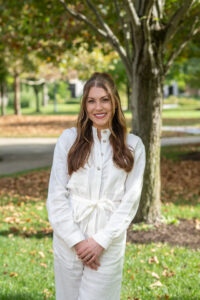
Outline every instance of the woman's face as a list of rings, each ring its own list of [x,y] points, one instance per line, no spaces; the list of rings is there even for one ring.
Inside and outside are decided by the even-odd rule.
[[[97,87],[96,88],[95,86],[90,88],[88,96],[86,100],[86,109],[89,119],[93,122],[93,126],[97,128],[98,129],[105,129],[109,127],[109,121],[112,117],[112,104],[108,94],[103,88]]]

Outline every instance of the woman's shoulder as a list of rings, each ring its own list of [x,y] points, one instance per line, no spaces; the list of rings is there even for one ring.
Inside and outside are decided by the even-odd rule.
[[[142,139],[138,136],[132,133],[128,133],[127,136],[127,142],[128,146],[130,146],[135,149],[137,147],[135,146],[139,146],[143,147],[144,145]]]
[[[64,144],[71,143],[73,143],[75,141],[77,133],[77,128],[75,127],[70,127],[72,128],[68,128],[64,130],[63,131],[59,137],[58,139]]]

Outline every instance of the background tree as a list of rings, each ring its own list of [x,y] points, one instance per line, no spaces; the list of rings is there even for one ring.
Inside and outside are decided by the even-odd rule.
[[[6,1],[0,0],[0,11],[1,15],[0,22],[0,52],[3,58],[0,67],[3,73],[3,69],[9,70],[10,75],[12,75],[14,79],[14,83],[13,87],[14,91],[14,106],[15,114],[21,115],[20,98],[20,78],[24,72],[33,71],[34,59],[30,60],[30,54],[37,56],[44,61],[58,63],[60,59],[60,55],[69,47],[72,47],[68,40],[73,40],[73,36],[78,32],[80,32],[80,27],[69,19],[63,18],[64,10],[60,5],[55,5],[49,1],[45,1],[45,5],[36,1],[36,6],[34,0],[28,1],[29,0],[19,1],[14,0]],[[51,17],[48,16],[50,10],[51,12]]]
[[[196,35],[193,40],[182,52],[181,56],[178,57],[175,61],[166,77],[168,82],[170,83],[170,81],[175,80],[178,82],[180,92],[184,92],[188,87],[192,88],[194,93],[195,93],[196,90],[196,95],[198,95],[200,88],[199,81],[200,83],[200,36]]]
[[[156,222],[161,220],[160,205],[160,146],[161,124],[161,117],[163,98],[163,86],[164,80],[173,62],[187,44],[199,31],[200,26],[199,15],[199,11],[200,5],[199,1],[189,0],[181,0],[177,1],[169,0],[115,0],[107,2],[92,0],[87,0],[83,2],[77,1],[73,1],[57,0],[62,3],[67,13],[66,18],[72,17],[77,20],[77,25],[81,22],[94,32],[97,36],[110,43],[118,53],[124,65],[129,83],[132,90],[131,100],[132,120],[132,131],[143,139],[145,145],[147,162],[144,177],[144,184],[139,209],[134,221]]]

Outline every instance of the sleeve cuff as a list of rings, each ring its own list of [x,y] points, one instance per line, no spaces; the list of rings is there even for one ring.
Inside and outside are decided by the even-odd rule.
[[[105,249],[107,249],[111,243],[112,241],[110,237],[109,237],[104,233],[100,231],[98,232],[97,233],[93,235],[93,239]]]
[[[73,247],[73,246],[81,241],[85,240],[85,236],[80,232],[81,233],[78,233],[71,235],[66,238],[65,237],[65,242],[66,242],[69,248]]]

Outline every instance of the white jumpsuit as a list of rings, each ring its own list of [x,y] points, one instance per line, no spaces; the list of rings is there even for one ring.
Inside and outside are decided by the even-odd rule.
[[[74,142],[76,137],[76,127],[64,130],[58,140],[55,148],[49,184],[47,203],[48,218],[53,229],[54,272],[55,276],[56,300],[119,300],[120,296],[127,229],[137,211],[140,199],[143,182],[143,177],[146,159],[145,154],[145,148],[141,139],[137,136],[133,134],[127,134],[127,142],[134,154],[134,167],[130,173],[127,173],[122,169],[115,166],[112,160],[112,148],[109,142],[109,137],[111,133],[109,129],[101,130],[101,141],[97,135],[97,129],[92,126],[93,137],[94,141],[89,160],[85,167],[80,169],[69,177],[67,167],[67,155],[70,148]],[[95,241],[105,248],[99,258],[101,266],[97,270],[93,270],[83,264],[76,254],[74,245],[89,237],[93,237]]]

